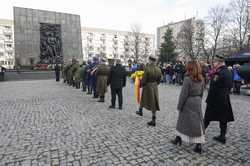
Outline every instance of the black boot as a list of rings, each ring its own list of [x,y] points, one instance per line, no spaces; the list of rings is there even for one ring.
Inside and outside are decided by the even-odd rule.
[[[104,102],[104,96],[100,96],[100,100],[99,98],[98,102]]]
[[[115,109],[115,106],[114,105],[110,105],[109,108],[111,109]]]
[[[181,147],[182,143],[182,140],[180,136],[176,136],[175,140],[172,140],[171,143],[173,143],[175,145],[180,145]]]
[[[200,143],[199,143],[197,145],[196,143],[195,149],[194,147],[193,151],[200,154],[202,153],[202,147]]]
[[[152,116],[152,121],[148,122],[147,124],[150,126],[156,126],[155,119],[156,121],[156,117],[154,116]]]
[[[226,142],[226,136],[227,124],[224,124],[220,123],[220,128],[221,132],[220,130],[220,135],[212,138],[214,139],[214,140],[219,142],[223,144],[227,143]]]
[[[99,98],[99,96],[95,95],[94,94],[93,98]]]
[[[137,110],[136,113],[137,115],[142,116],[143,116],[142,108],[139,108],[138,112]]]

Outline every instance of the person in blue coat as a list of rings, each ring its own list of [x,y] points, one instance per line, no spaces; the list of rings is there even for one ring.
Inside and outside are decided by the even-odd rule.
[[[239,74],[239,69],[240,65],[234,65],[233,68],[233,92],[236,94],[240,94],[240,90],[242,79]]]
[[[97,98],[99,97],[96,90],[97,81],[97,77],[96,73],[99,62],[98,63],[98,58],[96,57],[93,58],[93,63],[91,69],[91,82],[93,93],[93,98]]]

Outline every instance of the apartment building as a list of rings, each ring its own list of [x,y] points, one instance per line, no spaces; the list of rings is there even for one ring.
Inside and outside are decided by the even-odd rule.
[[[14,37],[13,22],[12,20],[2,19],[0,19],[0,66],[4,67],[8,69],[12,69],[14,66],[14,58],[15,60],[14,53]]]
[[[135,37],[132,32],[105,29],[97,28],[86,27],[82,27],[82,37],[83,55],[83,59],[86,60],[90,59],[95,56],[102,58],[113,59],[121,59],[123,64],[127,64],[129,60],[134,61],[135,59]],[[154,34],[149,34],[141,33],[140,36],[139,49],[139,53],[138,62],[146,62],[149,55],[154,55]]]

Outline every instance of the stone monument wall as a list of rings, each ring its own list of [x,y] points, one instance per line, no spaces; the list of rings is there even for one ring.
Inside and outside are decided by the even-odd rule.
[[[81,29],[80,16],[78,15],[62,13],[40,10],[26,8],[14,7],[14,29],[15,51],[15,56],[21,60],[19,60],[21,65],[29,65],[32,63],[50,63],[53,61],[47,56],[55,56],[61,60],[66,62],[74,58],[78,60],[82,61],[82,52]],[[52,43],[46,48],[43,43],[45,42]],[[48,28],[48,32],[43,32],[47,25]],[[44,35],[41,38],[41,34],[46,34]],[[56,31],[55,33],[52,31]]]

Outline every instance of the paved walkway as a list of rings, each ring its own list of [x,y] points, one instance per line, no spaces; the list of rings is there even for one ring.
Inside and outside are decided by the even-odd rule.
[[[110,93],[106,99],[106,103],[102,104],[79,91],[62,83],[57,83],[53,80],[43,80],[41,81],[26,81],[8,82],[0,83],[0,165],[23,165],[27,166],[68,165],[80,166],[91,165],[167,165],[171,166],[178,165],[213,165],[217,166],[222,165],[228,166],[245,165],[250,165],[250,98],[245,96],[232,96],[232,103],[236,121],[229,125],[228,137],[228,141],[226,145],[221,145],[211,139],[219,133],[218,123],[212,123],[207,131],[207,142],[204,146],[205,153],[199,155],[192,152],[193,145],[185,144],[177,147],[171,144],[170,140],[174,138],[175,128],[178,113],[176,108],[180,87],[160,85],[160,102],[161,110],[157,116],[157,126],[154,128],[145,126],[151,117],[151,113],[146,111],[143,117],[136,116],[134,112],[137,108],[133,95],[133,87],[129,82],[124,92],[124,110],[109,110],[108,107],[110,103]]]

